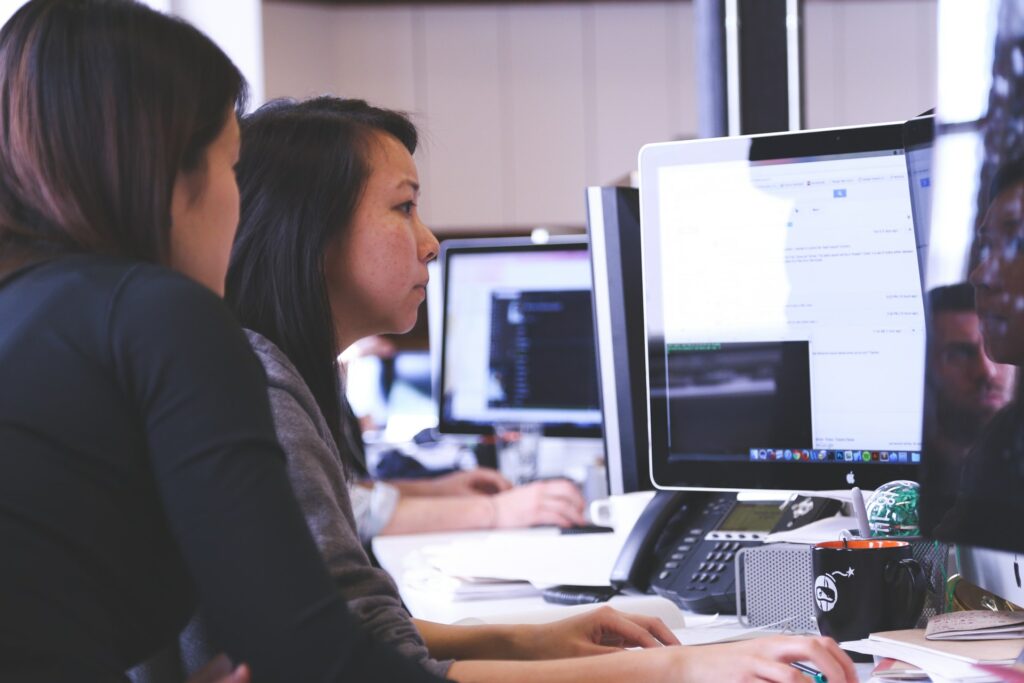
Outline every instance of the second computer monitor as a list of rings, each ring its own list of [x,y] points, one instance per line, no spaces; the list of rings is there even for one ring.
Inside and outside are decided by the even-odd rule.
[[[854,484],[870,487],[895,479],[915,478],[920,457],[925,338],[921,283],[900,124],[651,145],[641,151],[640,166],[653,477],[658,485],[672,487],[822,489]]]
[[[497,422],[542,423],[546,434],[565,436],[599,436],[601,422],[592,314],[590,266],[585,238],[559,238],[540,245],[525,239],[448,240],[442,245],[441,258],[444,274],[443,331],[439,428],[444,433],[489,433]]]
[[[634,187],[588,187],[587,192],[588,226],[594,285],[594,311],[606,456],[610,493],[614,495],[652,489],[648,461],[646,342],[644,329],[639,194]]]

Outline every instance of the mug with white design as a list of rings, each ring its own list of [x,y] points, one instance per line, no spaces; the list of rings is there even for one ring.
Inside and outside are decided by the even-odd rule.
[[[921,566],[912,556],[912,549],[907,541],[862,539],[819,543],[812,550],[814,604],[819,632],[838,641],[862,639],[875,632],[911,628],[915,625],[922,609],[928,582]]]

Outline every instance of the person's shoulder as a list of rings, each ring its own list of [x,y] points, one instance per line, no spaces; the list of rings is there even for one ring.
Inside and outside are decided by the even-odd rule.
[[[296,433],[304,430],[309,425],[315,427],[318,438],[334,446],[328,425],[311,390],[294,364],[284,352],[272,341],[263,335],[250,329],[244,329],[245,333],[252,349],[262,365],[265,372],[271,405],[279,432]]]
[[[30,263],[11,274],[6,280],[15,287],[23,286],[39,290],[57,291],[67,296],[86,297],[105,296],[117,289],[121,282],[142,264],[140,262],[117,257],[94,254],[65,254]]]
[[[296,390],[305,389],[308,393],[308,389],[299,371],[285,353],[272,341],[258,332],[246,328],[244,331],[250,345],[263,366],[267,376],[268,384],[295,392]]]
[[[105,318],[106,334],[117,356],[127,352],[141,357],[164,356],[212,357],[226,354],[255,361],[236,319],[221,297],[203,285],[169,268],[150,263],[134,262],[127,266],[111,266],[113,274],[120,274],[109,295]]]
[[[27,265],[5,278],[4,288],[39,306],[70,312],[79,311],[102,321],[105,313],[112,315],[117,307],[127,305],[134,307],[133,314],[149,314],[175,307],[176,302],[190,310],[197,306],[223,306],[218,297],[203,286],[168,268],[146,262],[108,255],[79,253],[57,256]]]
[[[241,327],[221,297],[203,285],[169,268],[151,263],[135,262],[124,269],[111,294],[108,321],[111,330],[125,327],[137,330],[165,331],[173,336],[192,335],[202,338],[227,334],[244,345]]]
[[[119,270],[121,274],[115,293],[119,301],[126,303],[142,302],[147,304],[159,302],[164,305],[180,302],[186,305],[211,305],[218,309],[227,310],[221,298],[206,287],[184,275],[164,266],[143,262],[130,262],[126,268],[123,264]]]

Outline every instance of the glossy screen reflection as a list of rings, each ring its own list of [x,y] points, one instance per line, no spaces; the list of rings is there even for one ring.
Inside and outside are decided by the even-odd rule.
[[[1024,406],[1018,374],[1024,362],[1024,10],[1018,2],[998,3],[997,20],[989,30],[996,32],[987,73],[977,75],[990,83],[985,102],[976,103],[982,117],[972,122],[945,119],[939,109],[935,150],[935,195],[925,281],[929,296],[929,340],[922,508],[922,528],[939,539],[1024,552]],[[940,51],[956,43],[955,29],[947,22],[940,30]],[[952,100],[956,79],[943,80],[940,72],[941,102]]]

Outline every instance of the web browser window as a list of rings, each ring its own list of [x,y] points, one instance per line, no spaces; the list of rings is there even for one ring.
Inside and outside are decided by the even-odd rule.
[[[660,268],[670,453],[777,459],[818,461],[890,459],[908,463],[919,456],[925,355],[923,302],[906,162],[901,149],[850,154],[755,161],[728,161],[664,166],[658,169]],[[732,422],[745,425],[740,431],[728,428]],[[760,414],[767,422],[751,426]],[[755,419],[736,420],[744,412]]]

